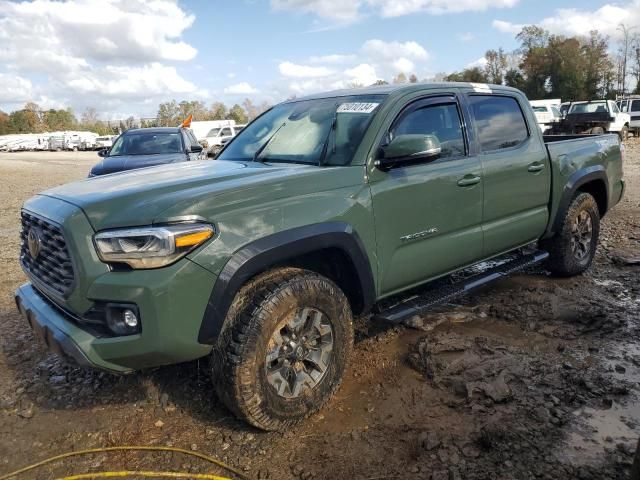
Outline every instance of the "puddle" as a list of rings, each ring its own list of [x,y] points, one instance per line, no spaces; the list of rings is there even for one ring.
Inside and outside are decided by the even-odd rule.
[[[580,426],[568,435],[567,442],[569,449],[565,451],[567,458],[575,463],[592,463],[602,459],[606,449],[614,449],[620,443],[629,445],[634,449],[640,433],[640,426],[638,422],[640,418],[640,404],[636,401],[631,401],[625,406],[614,403],[611,408],[604,410],[596,410],[588,407],[584,407],[573,412],[579,419]]]

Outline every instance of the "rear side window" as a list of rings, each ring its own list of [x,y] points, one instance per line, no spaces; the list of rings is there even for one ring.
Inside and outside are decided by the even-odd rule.
[[[414,134],[433,135],[439,140],[441,148],[440,158],[464,156],[466,152],[460,117],[456,103],[444,103],[446,104],[429,105],[409,111],[401,116],[390,132],[390,140],[401,135]]]
[[[499,96],[474,95],[469,97],[478,132],[479,141],[483,151],[492,151],[515,147],[524,142],[530,135],[521,109],[516,99],[512,97]]]
[[[640,112],[640,100],[634,100],[631,105],[630,111],[633,112]]]

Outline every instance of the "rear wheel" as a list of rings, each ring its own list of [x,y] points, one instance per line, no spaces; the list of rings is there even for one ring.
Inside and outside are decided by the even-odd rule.
[[[565,215],[559,231],[552,238],[542,242],[541,246],[549,252],[550,256],[545,267],[554,274],[562,276],[570,276],[582,273],[590,266],[594,257],[598,241],[600,216],[596,201],[590,194],[579,192],[572,201]]]
[[[601,127],[595,127],[593,128],[592,128],[590,133],[592,134],[596,134],[600,135],[605,133],[604,129]]]
[[[231,411],[250,424],[265,430],[283,430],[319,410],[339,387],[352,348],[353,336],[352,314],[345,295],[332,281],[313,272],[291,268],[270,271],[249,282],[238,294],[226,318],[225,328],[212,354],[212,367],[215,385],[219,397]]]

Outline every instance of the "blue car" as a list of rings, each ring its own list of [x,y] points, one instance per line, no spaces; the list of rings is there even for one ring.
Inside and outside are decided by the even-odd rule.
[[[98,176],[117,172],[166,164],[196,160],[200,158],[203,148],[197,141],[195,136],[190,129],[181,127],[164,127],[160,128],[150,128],[130,129],[117,138],[110,149],[103,149],[97,153],[104,159],[91,169],[89,177]]]

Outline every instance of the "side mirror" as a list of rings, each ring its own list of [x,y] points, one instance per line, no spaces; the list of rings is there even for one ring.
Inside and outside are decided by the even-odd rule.
[[[203,150],[203,146],[198,144],[199,145],[192,145],[190,148],[190,152],[193,153],[201,153]]]
[[[382,170],[387,170],[399,163],[408,162],[413,162],[423,160],[430,160],[438,158],[441,153],[441,146],[437,137],[433,135],[409,134],[396,136],[388,145],[381,148],[382,152],[382,157],[375,161],[375,166]]]
[[[106,148],[105,148],[98,151],[98,156],[103,157],[103,158],[108,156],[110,149]]]

